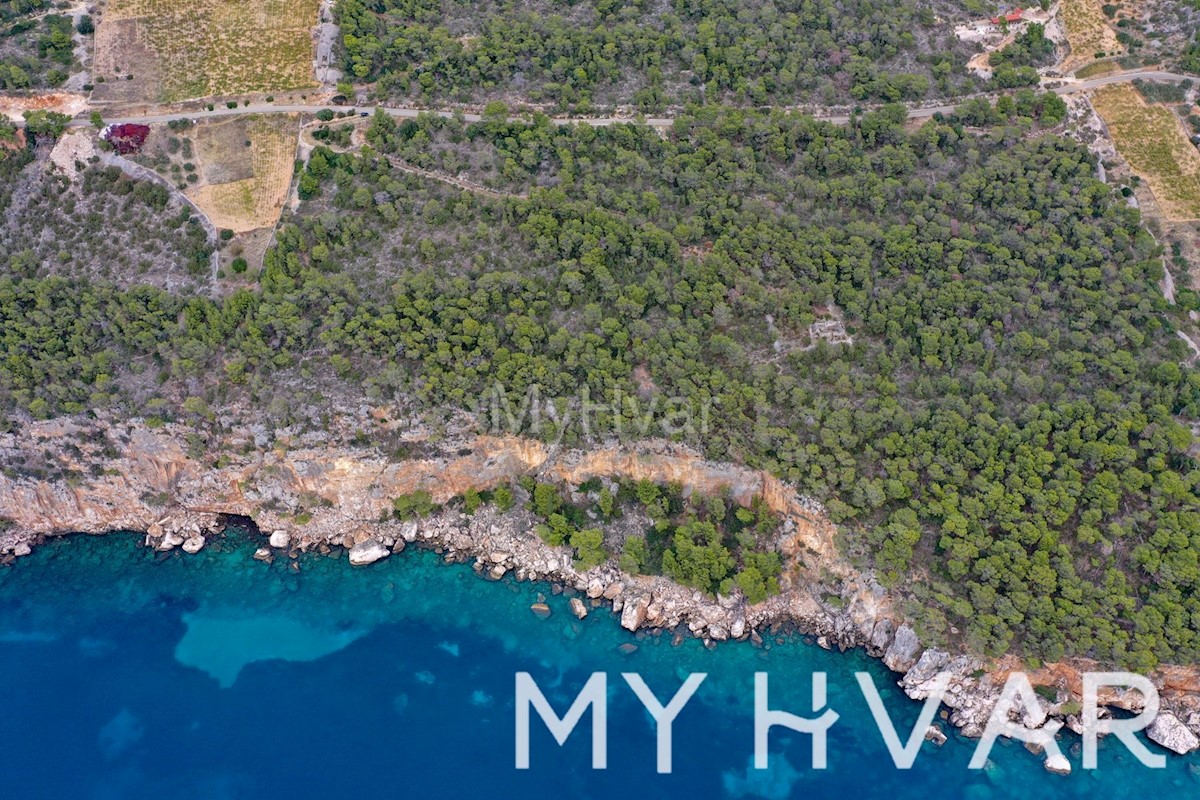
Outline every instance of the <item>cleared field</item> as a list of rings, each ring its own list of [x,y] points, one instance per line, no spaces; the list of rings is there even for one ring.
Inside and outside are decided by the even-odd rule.
[[[195,159],[203,181],[185,193],[205,212],[217,228],[227,228],[239,233],[273,226],[281,213],[292,178],[299,125],[297,116],[272,115],[268,117],[243,118],[199,125],[194,131]]]
[[[1119,65],[1113,61],[1096,61],[1075,71],[1075,78],[1084,79],[1096,77],[1112,73],[1119,70]]]
[[[1093,104],[1106,123],[1118,150],[1133,171],[1146,181],[1165,217],[1172,222],[1200,219],[1200,154],[1190,142],[1180,122],[1167,107],[1145,103],[1139,92],[1130,85],[1123,84],[1101,88],[1093,96]]]
[[[95,72],[98,98],[119,101],[153,101],[168,102],[190,98],[306,88],[316,86],[313,71],[314,47],[311,31],[318,21],[319,0],[251,0],[242,3],[219,0],[109,0],[96,32]]]
[[[1115,31],[1110,27],[1101,9],[1101,0],[1061,0],[1059,14],[1065,28],[1071,53],[1061,66],[1065,72],[1094,60],[1098,52],[1113,55],[1123,53],[1125,49],[1117,40]]]

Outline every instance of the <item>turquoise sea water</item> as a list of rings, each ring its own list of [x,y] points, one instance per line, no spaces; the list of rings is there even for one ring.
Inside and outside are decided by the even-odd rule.
[[[708,651],[697,641],[627,634],[605,608],[578,622],[548,585],[482,581],[468,567],[442,565],[435,555],[410,551],[365,569],[351,570],[344,558],[308,557],[295,574],[283,558],[270,566],[251,560],[252,543],[234,536],[194,556],[157,554],[137,547],[138,536],[120,535],[59,539],[0,573],[0,681],[6,695],[0,718],[1,798],[219,798],[654,797],[1037,798],[1188,797],[1200,795],[1200,758],[1171,758],[1163,771],[1143,768],[1115,742],[1102,742],[1099,771],[1079,770],[1078,740],[1066,734],[1062,744],[1077,769],[1071,777],[1050,776],[1022,746],[997,746],[987,772],[967,771],[974,742],[953,736],[943,748],[926,743],[912,771],[894,769],[852,675],[870,670],[904,738],[920,708],[893,687],[894,675],[861,653],[832,654],[794,637],[761,648],[734,642]],[[514,770],[514,674],[530,671],[560,715],[592,671],[609,674],[608,770],[591,770],[588,717],[561,749],[534,715],[531,770]],[[754,672],[770,672],[772,706],[810,716],[810,673],[828,672],[830,705],[842,716],[830,732],[828,770],[811,770],[808,738],[777,729],[771,737],[771,770],[751,771]],[[638,671],[664,702],[691,671],[710,675],[675,723],[673,774],[656,775],[654,726],[619,674]],[[528,610],[540,591],[548,596],[553,616],[542,621]]]

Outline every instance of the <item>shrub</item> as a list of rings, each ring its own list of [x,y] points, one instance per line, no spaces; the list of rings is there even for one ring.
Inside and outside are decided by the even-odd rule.
[[[393,500],[393,507],[395,518],[402,520],[425,516],[436,508],[429,491],[419,490],[408,494],[399,496]]]

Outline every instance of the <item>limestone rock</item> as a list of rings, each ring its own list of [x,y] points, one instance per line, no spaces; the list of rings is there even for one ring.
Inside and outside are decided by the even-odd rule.
[[[947,741],[947,736],[942,730],[940,726],[935,723],[930,725],[925,734],[925,740],[930,741],[940,747]]]
[[[1060,775],[1069,775],[1072,770],[1071,765],[1067,758],[1060,753],[1055,753],[1050,755],[1045,759],[1044,768],[1049,772]]]
[[[543,619],[548,618],[551,614],[551,609],[545,602],[536,602],[530,606],[530,610],[537,616]]]
[[[885,652],[895,632],[895,626],[892,620],[886,618],[877,622],[872,631],[870,638],[870,645],[872,650],[879,653]]]
[[[197,553],[205,546],[205,538],[201,535],[195,534],[184,541],[182,548],[186,553],[193,554]]]
[[[350,548],[349,553],[349,561],[352,566],[366,566],[389,556],[391,552],[375,539],[369,539]]]
[[[254,560],[270,563],[273,558],[273,555],[271,551],[268,547],[259,547],[255,552],[253,556]]]
[[[587,607],[579,597],[572,597],[570,600],[570,607],[573,614],[579,619],[583,619],[589,614]]]
[[[1146,729],[1146,733],[1149,739],[1157,744],[1178,754],[1185,754],[1200,748],[1200,739],[1190,730],[1172,713],[1168,711],[1161,711]]]
[[[624,604],[621,614],[621,626],[630,631],[635,631],[645,622],[647,610],[651,601],[650,596],[643,596],[638,598],[630,600]]]
[[[1044,700],[1039,696],[1036,703],[1032,708],[1023,706],[1021,720],[1023,725],[1031,730],[1039,728],[1046,724],[1048,717],[1047,711],[1043,706]]]
[[[883,660],[887,667],[894,671],[903,673],[908,671],[916,662],[921,650],[921,644],[915,632],[909,625],[903,624],[898,628],[892,641],[885,653]]]
[[[937,676],[950,662],[950,655],[943,651],[936,650],[932,648],[923,652],[920,658],[906,673],[900,682],[901,686],[912,699],[925,699],[933,689],[932,685]]]
[[[159,551],[164,552],[169,551],[183,544],[184,538],[181,534],[174,532],[167,532],[155,549]]]
[[[272,548],[279,549],[287,549],[290,545],[290,535],[284,530],[277,530],[272,532],[269,538],[269,544]]]

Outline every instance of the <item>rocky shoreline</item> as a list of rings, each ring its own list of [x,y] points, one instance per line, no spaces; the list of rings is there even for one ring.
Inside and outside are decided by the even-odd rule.
[[[897,609],[895,599],[867,573],[855,569],[841,556],[834,541],[835,530],[819,506],[767,474],[741,467],[705,461],[687,448],[662,442],[555,453],[536,441],[478,436],[423,459],[390,460],[372,451],[327,446],[243,447],[243,455],[188,452],[183,428],[55,420],[0,436],[0,520],[0,558],[7,562],[27,554],[48,537],[77,532],[99,534],[115,530],[144,530],[146,547],[198,553],[211,535],[231,525],[251,523],[264,534],[255,558],[267,560],[343,548],[351,565],[362,568],[413,545],[436,550],[448,561],[472,563],[482,577],[549,581],[570,593],[572,611],[579,617],[608,604],[627,631],[656,630],[695,636],[712,645],[729,640],[761,641],[787,626],[814,637],[822,647],[844,650],[860,647],[899,674],[899,685],[914,700],[925,699],[938,672],[951,673],[943,718],[969,736],[980,736],[1009,672],[1023,668],[1040,691],[1037,708],[1021,709],[1019,722],[1034,730],[1058,719],[1077,732],[1082,671],[1099,667],[1078,660],[1030,670],[1011,657],[994,662],[925,645]],[[687,493],[726,490],[741,504],[761,496],[783,520],[778,544],[786,563],[780,594],[754,605],[739,596],[711,598],[662,577],[626,575],[610,563],[582,572],[576,569],[569,549],[547,545],[533,533],[535,518],[520,506],[504,514],[487,505],[472,515],[447,507],[419,521],[398,522],[390,517],[391,499],[414,490],[429,491],[440,504],[470,488],[486,490],[527,474],[573,486],[590,479],[642,478],[681,485]],[[1182,754],[1200,747],[1200,677],[1193,668],[1167,667],[1151,676],[1160,689],[1163,710],[1147,734],[1162,746]],[[1141,709],[1141,695],[1113,690],[1099,698],[1105,705],[1132,711]],[[1070,763],[1046,760],[1047,770],[1069,772]],[[945,734],[936,724],[927,737],[943,742]],[[23,475],[13,464],[42,464]]]

